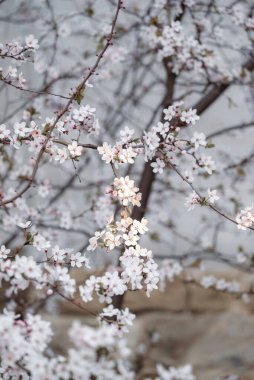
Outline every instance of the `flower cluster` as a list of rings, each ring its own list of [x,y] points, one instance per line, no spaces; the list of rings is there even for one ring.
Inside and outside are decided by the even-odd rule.
[[[117,247],[122,247],[122,254],[120,258],[121,269],[117,270],[109,270],[102,276],[92,276],[87,280],[85,284],[79,287],[81,297],[85,303],[93,299],[93,292],[97,293],[100,302],[112,303],[113,296],[122,295],[128,290],[134,290],[145,289],[148,297],[153,289],[157,289],[159,278],[158,266],[152,257],[152,252],[142,247],[138,244],[141,235],[148,231],[146,218],[144,218],[140,221],[133,219],[129,216],[129,206],[140,205],[141,196],[134,184],[135,183],[127,177],[115,178],[110,193],[112,197],[120,202],[122,209],[120,215],[120,220],[110,219],[104,230],[96,232],[94,237],[90,238],[89,243],[88,250],[94,250],[99,247],[110,251]]]
[[[211,26],[210,20],[198,18],[195,18],[195,27],[191,34],[189,28],[185,28],[182,22],[178,21],[171,21],[169,26],[165,8],[165,13],[161,11],[164,7],[165,3],[161,0],[153,3],[153,8],[150,14],[150,22],[141,27],[141,37],[147,47],[154,50],[160,60],[167,58],[169,67],[175,75],[180,75],[183,73],[195,73],[194,77],[201,77],[205,75],[210,82],[216,83],[220,82],[225,83],[239,78],[239,74],[241,71],[241,65],[234,65],[233,69],[221,56],[211,43],[211,31],[213,31],[213,43],[215,39],[219,46],[224,40],[225,24],[215,26],[213,30]],[[250,17],[237,9],[237,4],[230,13],[229,9],[221,7],[219,14],[223,14],[228,18],[228,22],[234,30],[240,34],[253,30],[253,17]],[[232,49],[243,47],[243,42],[248,40],[239,38],[238,47],[236,42],[230,44]],[[179,15],[184,11],[181,5],[175,2],[175,12]],[[191,8],[197,3],[193,0],[186,0],[183,4],[187,7]],[[248,77],[248,70],[242,70],[242,77]],[[189,81],[192,82],[192,78],[189,75]],[[251,49],[250,45],[246,48]],[[159,8],[156,3],[160,4]]]
[[[57,245],[52,248],[51,252],[51,256],[49,256],[49,261],[52,261],[58,264],[58,265],[63,264],[68,265],[68,264],[72,267],[76,267],[80,268],[81,267],[86,267],[88,270],[90,267],[89,261],[85,254],[81,254],[81,252],[73,253],[73,249],[60,249],[58,245]]]
[[[80,106],[79,109],[73,109],[70,118],[70,122],[72,129],[80,131],[85,131],[92,135],[98,135],[100,130],[100,126],[99,121],[95,114],[96,110],[93,106],[92,108],[88,103],[86,106]],[[66,124],[66,120],[65,123],[63,124]]]
[[[147,230],[147,221],[144,217],[140,222],[137,220],[133,220],[131,217],[127,216],[126,217],[122,217],[120,221],[113,222],[113,219],[110,219],[104,230],[96,232],[94,237],[90,238],[89,241],[90,245],[88,246],[88,250],[94,250],[98,247],[105,248],[109,251],[113,250],[116,247],[118,247],[123,244],[128,247],[136,245],[140,239],[140,235],[144,234]]]
[[[182,157],[191,161],[190,175],[194,180],[194,175],[206,173],[211,174],[216,170],[216,166],[211,156],[206,155],[199,149],[206,149],[208,145],[205,134],[194,132],[193,137],[189,139],[185,137],[183,138],[179,137],[181,132],[191,125],[195,125],[199,118],[195,109],[185,109],[182,102],[176,102],[162,111],[164,115],[163,120],[151,127],[149,131],[145,132],[143,136],[133,139],[133,133],[135,132],[127,127],[120,132],[120,141],[113,146],[105,142],[103,145],[98,147],[98,151],[102,158],[107,164],[111,163],[118,167],[119,164],[133,164],[135,158],[139,155],[144,155],[145,161],[151,161],[151,165],[154,173],[162,174],[165,168],[180,164]]]
[[[158,377],[156,377],[156,380],[196,380],[196,378],[193,373],[191,365],[185,365],[181,367],[175,368],[177,367],[170,367],[167,369],[161,365],[159,363],[156,368],[157,368]]]
[[[126,284],[122,280],[119,276],[118,271],[108,271],[102,276],[90,276],[88,280],[86,280],[85,285],[80,285],[79,289],[81,297],[84,302],[88,302],[93,300],[93,292],[95,291],[98,297],[100,303],[104,303],[104,302],[108,303],[112,303],[112,300],[115,295],[123,295],[127,288]]]
[[[204,197],[202,198],[194,191],[188,196],[186,198],[185,205],[188,209],[188,211],[193,210],[196,205],[198,204],[205,205],[213,204],[216,202],[215,201],[219,200],[219,196],[217,194],[217,190],[212,190],[208,188],[207,193],[208,191],[208,197]]]
[[[144,288],[146,289],[146,295],[149,297],[152,291],[158,288],[159,277],[158,266],[153,259],[151,250],[147,250],[146,248],[141,248],[138,244],[134,247],[132,246],[125,250],[120,258],[123,270],[121,276],[124,282],[128,284],[131,290],[138,290]]]
[[[78,146],[78,145],[77,141],[73,141],[71,145],[70,143],[68,146],[68,149],[72,158],[76,158],[80,156],[81,156],[83,148],[81,147],[83,146]]]
[[[37,154],[44,149],[45,155],[49,161],[53,161],[63,164],[68,158],[78,160],[82,154],[83,150],[82,144],[79,144],[79,140],[86,131],[89,135],[98,135],[99,131],[99,122],[95,115],[96,110],[89,105],[82,106],[78,109],[70,109],[63,119],[55,118],[46,118],[44,123],[41,122],[40,118],[34,110],[34,113],[24,112],[23,120],[19,122],[15,122],[13,126],[0,125],[0,141],[7,145],[12,145],[17,151],[25,145],[30,155],[30,159],[33,163]],[[66,135],[72,134],[73,138],[76,135],[78,136],[70,142],[58,139],[59,135]]]
[[[23,45],[16,41],[9,42],[5,44],[0,44],[0,58],[7,58],[12,59],[12,65],[9,65],[4,73],[2,66],[0,69],[0,80],[4,81],[6,84],[13,85],[16,87],[21,89],[25,87],[26,81],[21,71],[19,71],[19,68],[22,63],[28,61],[33,61],[35,54],[39,47],[38,40],[32,35],[30,35],[25,38],[25,41]]]
[[[202,43],[192,35],[186,35],[182,25],[179,21],[173,21],[170,26],[165,24],[162,28],[155,26],[144,26],[141,34],[144,41],[148,44],[150,48],[157,50],[159,58],[162,59],[165,57],[171,57],[172,63],[172,70],[175,74],[179,74],[182,70],[191,71],[196,70],[199,74],[202,70],[203,66],[204,66],[210,69],[215,69],[217,62],[215,58],[211,59],[211,54],[206,45]]]
[[[125,164],[127,163],[132,164],[134,163],[134,159],[137,155],[137,152],[131,147],[133,146],[127,146],[127,144],[124,144],[124,148],[123,145],[119,144],[114,145],[113,147],[109,144],[105,142],[104,141],[103,145],[98,147],[98,151],[102,158],[107,164],[110,163],[114,163],[117,168],[119,163],[120,164]]]
[[[69,379],[71,378],[77,380],[95,378],[109,380],[117,378],[119,380],[134,380],[134,373],[131,371],[128,359],[130,352],[125,340],[120,336],[118,331],[113,324],[96,328],[81,325],[79,322],[74,322],[69,331],[69,335],[75,347],[70,348],[66,357],[54,355],[49,351],[48,346],[53,334],[49,321],[45,321],[38,315],[34,316],[29,313],[24,320],[18,315],[7,311],[0,315],[0,358],[1,362],[0,373],[1,378],[6,379],[17,378],[42,380],[46,378],[54,380]],[[124,319],[131,323],[131,318],[126,310],[119,319]]]
[[[135,147],[135,141],[133,138],[134,131],[126,127],[120,131],[120,141],[113,146],[105,142],[104,141],[103,145],[98,147],[98,151],[102,158],[107,164],[113,163],[117,168],[119,164],[128,164],[126,163],[132,164],[134,163],[134,159],[138,154],[139,150]]]
[[[0,253],[0,285],[3,281],[10,284],[6,291],[6,296],[11,297],[13,293],[15,294],[28,288],[31,283],[37,289],[43,289],[47,292],[61,291],[64,295],[71,296],[75,293],[76,284],[75,280],[71,278],[68,268],[75,267],[80,268],[82,266],[90,270],[90,265],[87,257],[79,252],[75,253],[72,249],[60,249],[59,246],[55,246],[49,251],[50,244],[42,235],[38,234],[33,237],[29,234],[30,243],[26,243],[32,245],[40,252],[44,252],[46,260],[38,260],[38,262],[31,256],[14,255],[11,251],[2,246]]]
[[[208,275],[210,276],[206,276],[202,277],[201,282],[200,282],[203,287],[207,289],[209,288],[213,288],[220,291],[223,291],[231,293],[238,293],[240,289],[240,285],[238,282],[234,281],[227,281],[224,279],[219,279],[212,275]]]
[[[247,207],[239,212],[236,216],[236,220],[238,229],[245,230],[251,227],[254,221],[254,217],[253,206],[249,206],[251,207]]]
[[[124,207],[125,206],[131,205],[140,207],[141,193],[137,192],[140,190],[134,185],[134,181],[129,179],[129,176],[125,176],[127,177],[115,178],[115,179],[112,186],[112,194],[113,198],[118,199]]]
[[[160,264],[159,268],[160,288],[161,291],[165,290],[166,281],[172,282],[176,276],[178,276],[182,273],[183,269],[182,265],[176,260],[170,259],[164,259]]]
[[[127,333],[129,330],[129,326],[132,326],[135,316],[132,312],[131,314],[128,308],[126,308],[121,310],[113,307],[113,305],[109,305],[103,309],[99,316],[99,320],[106,324],[110,323],[114,326],[116,327],[118,334],[122,335],[122,333]]]
[[[11,251],[11,250],[6,248],[5,245],[2,245],[0,248],[0,262],[5,259],[6,259],[8,255]]]
[[[53,334],[52,333],[49,322],[43,321],[39,315],[34,316],[30,314],[27,315],[26,320],[22,320],[19,315],[16,315],[11,312],[6,312],[0,315],[0,334],[1,338],[0,343],[0,359],[1,363],[0,374],[3,379],[20,378],[28,379],[27,372],[30,373],[32,378],[43,379],[47,371],[45,367],[49,365],[49,362],[44,352]]]
[[[126,341],[118,332],[113,323],[109,325],[103,325],[96,329],[88,326],[82,325],[78,322],[75,322],[69,331],[69,335],[76,347],[69,349],[68,361],[66,367],[71,373],[73,379],[84,379],[84,373],[85,375],[85,379],[95,378],[109,380],[115,379],[124,380],[134,380],[134,374],[130,368],[130,364],[128,360],[130,355],[130,350],[127,346]]]
[[[193,178],[194,175],[205,173],[211,174],[216,168],[215,164],[211,157],[199,152],[200,149],[207,148],[207,143],[205,135],[195,132],[191,140],[187,137],[182,138],[181,135],[185,128],[195,124],[199,119],[195,109],[185,109],[183,106],[183,102],[175,102],[174,104],[163,110],[164,118],[163,122],[158,122],[156,126],[153,126],[149,132],[145,132],[143,138],[145,158],[145,161],[152,160],[151,165],[154,173],[158,173],[162,174],[165,168],[175,166],[182,164],[182,159],[189,159],[191,167],[188,170]]]
[[[201,200],[200,196],[194,191],[187,197],[186,196],[185,206],[187,207],[188,211],[189,211],[193,210],[196,205],[199,204],[200,204]]]

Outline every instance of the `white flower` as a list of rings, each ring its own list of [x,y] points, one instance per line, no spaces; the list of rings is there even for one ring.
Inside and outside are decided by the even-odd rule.
[[[56,127],[59,132],[66,132],[66,125],[64,121],[61,120],[56,123]]]
[[[128,326],[131,326],[133,323],[134,318],[135,320],[135,315],[131,313],[130,312],[128,308],[126,308],[122,310],[120,310],[116,308],[114,309],[113,305],[109,305],[108,307],[104,308],[102,312],[100,313],[99,318],[101,320],[105,323],[109,322],[113,319],[111,318],[114,317],[114,322],[117,326],[118,332],[128,332],[129,330]]]
[[[33,237],[33,245],[38,251],[47,250],[50,246],[51,245],[50,242],[45,239],[41,234],[38,234]]]
[[[78,145],[77,141],[73,141],[71,142],[73,143],[68,145],[68,149],[72,158],[75,158],[81,156],[83,148],[82,146],[78,146]]]
[[[186,124],[190,124],[195,125],[196,121],[197,121],[201,118],[196,114],[197,110],[195,109],[189,108],[191,109],[182,111],[180,118],[180,120],[186,123]]]
[[[183,268],[181,264],[176,260],[168,259],[164,259],[161,263],[159,269],[160,286],[160,290],[164,291],[166,284],[166,280],[170,282],[172,282],[176,276],[180,275],[183,270]]]
[[[169,131],[169,122],[161,123],[163,122],[158,122],[156,127],[155,128],[158,133],[160,133],[163,138],[167,138],[166,137]]]
[[[0,139],[2,139],[7,138],[10,133],[10,132],[3,123],[2,125],[1,123],[0,128]]]
[[[84,302],[89,302],[93,300],[93,295],[94,287],[96,283],[96,279],[95,276],[90,276],[88,280],[86,282],[84,286],[79,286],[79,290],[81,298]]]
[[[99,153],[102,157],[102,161],[103,160],[108,164],[113,161],[115,153],[113,148],[112,147],[112,146],[105,142],[104,141],[103,145],[98,147],[97,149]]]
[[[162,174],[163,173],[163,169],[165,166],[165,165],[164,161],[157,158],[156,161],[156,162],[151,163],[151,165],[153,168],[153,172],[156,173]]]
[[[170,121],[171,121],[174,116],[176,115],[175,106],[169,106],[168,108],[163,110],[164,115],[165,113],[164,119]]]
[[[199,161],[200,166],[203,167],[206,172],[210,175],[212,174],[212,172],[216,170],[216,166],[214,161],[213,160],[211,156],[208,156],[202,155]]]
[[[201,285],[205,288],[207,289],[208,288],[215,286],[217,279],[213,276],[209,275],[211,276],[204,276],[201,280]]]
[[[59,263],[63,263],[65,260],[68,254],[67,250],[61,249],[60,249],[58,245],[57,245],[52,248],[52,258],[55,262]]]
[[[186,196],[185,202],[185,206],[188,207],[188,211],[193,210],[195,206],[196,205],[200,203],[200,198],[196,192],[194,190],[187,198]]]
[[[76,252],[78,253],[72,253],[70,257],[71,265],[72,267],[76,267],[75,266],[79,268],[83,266],[87,267],[85,268],[90,268],[90,266],[88,258],[84,255],[81,254],[81,252]]]
[[[134,159],[137,155],[137,153],[131,148],[133,147],[127,147],[126,149],[122,149],[119,154],[119,159],[120,159],[122,163],[126,163],[133,164],[134,162],[133,157]]]
[[[39,48],[38,39],[34,38],[34,36],[32,35],[30,35],[25,38],[26,46],[26,47],[31,48],[35,50],[37,50]]]
[[[123,234],[123,237],[125,245],[130,246],[134,246],[138,243],[137,242],[140,238],[136,233],[135,231],[129,231],[128,234]]]
[[[6,248],[3,244],[0,248],[0,260],[6,259],[8,254],[12,251],[11,250]]]
[[[208,189],[208,199],[210,203],[214,204],[215,202],[216,201],[220,199],[218,195],[217,194],[217,190],[212,190]]]
[[[167,369],[162,366],[163,365],[157,364],[156,368],[158,373],[159,377],[160,380],[196,380],[196,378],[193,374],[191,365],[186,365],[178,368],[172,367],[170,367]]]
[[[21,222],[17,223],[17,227],[18,226],[23,229],[26,229],[30,227],[32,223],[31,221],[26,221],[28,222],[23,222],[25,223]]]
[[[26,127],[26,122],[24,122],[18,123],[17,121],[14,125],[14,130],[17,135],[21,137],[25,137],[25,136],[27,132],[31,132],[31,129]]]
[[[144,218],[141,218],[143,219],[139,222],[138,220],[133,220],[131,227],[131,230],[134,231],[135,231],[135,233],[143,234],[148,231],[147,224],[148,224],[148,220]]]
[[[130,141],[131,140],[134,133],[134,130],[133,129],[129,129],[126,125],[124,129],[120,131],[121,142],[124,143],[126,143]]]
[[[236,221],[238,225],[238,229],[246,230],[247,228],[251,227],[254,221],[254,217],[253,206],[249,206],[251,207],[247,207],[239,212],[236,216]]]
[[[194,147],[196,151],[199,147],[200,146],[206,146],[207,144],[206,137],[204,133],[200,133],[194,132],[193,137],[191,139],[191,143],[194,144]]]
[[[23,88],[26,83],[26,79],[24,77],[22,72],[20,72],[18,76],[18,82],[21,88]]]
[[[10,66],[9,66],[7,71],[8,75],[14,78],[17,77],[17,68]]]
[[[75,120],[81,122],[79,123],[83,123],[86,118],[90,116],[94,116],[96,109],[91,107],[89,106],[91,105],[85,105],[87,106],[82,106],[78,109],[74,109],[72,114],[72,118]]]
[[[72,297],[76,289],[76,281],[72,278],[71,278],[67,268],[60,265],[53,265],[55,266],[49,265],[45,265],[45,269],[47,270],[46,279],[47,283],[51,285],[52,287],[57,286],[58,288],[60,287],[62,292],[67,296],[71,296]]]
[[[111,231],[107,231],[105,234],[103,241],[107,249],[112,250],[116,247],[120,245],[121,243],[121,236],[119,235],[114,235],[116,234],[109,232]]]
[[[65,161],[68,157],[67,150],[65,148],[59,149],[61,148],[58,148],[54,156],[55,161],[59,161],[59,163],[61,163],[65,162]]]
[[[98,240],[104,235],[105,231],[104,230],[102,231],[97,231],[95,232],[95,236],[89,239],[89,245],[87,249],[87,250],[91,250],[94,251],[98,246]]]
[[[156,150],[158,148],[160,141],[160,139],[158,135],[157,134],[156,130],[152,130],[151,132],[144,132],[144,143],[146,144],[148,149],[152,151]]]
[[[129,175],[125,177],[117,178],[114,179],[113,186],[113,196],[121,201],[124,206],[128,206],[130,202],[133,206],[140,206],[141,194],[142,193],[138,193],[138,188],[134,186],[134,181],[129,179]]]

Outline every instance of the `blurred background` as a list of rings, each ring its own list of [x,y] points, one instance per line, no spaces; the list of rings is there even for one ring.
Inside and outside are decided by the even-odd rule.
[[[190,139],[194,132],[204,133],[213,146],[207,154],[216,162],[216,169],[212,177],[202,171],[195,180],[195,187],[204,194],[208,188],[216,189],[220,197],[219,208],[234,219],[239,209],[253,204],[253,160],[254,154],[253,71],[240,68],[253,59],[253,1],[223,1],[186,1],[125,0],[125,8],[118,20],[114,45],[107,51],[98,71],[90,81],[93,87],[86,87],[83,103],[95,108],[100,124],[100,132],[97,137],[84,134],[81,142],[101,144],[105,141],[113,145],[119,138],[119,132],[126,126],[135,130],[135,136],[141,136],[160,120],[168,90],[170,69],[166,57],[160,57],[160,47],[154,45],[152,32],[160,33],[164,26],[180,19],[185,37],[192,36],[206,52],[199,68],[194,56],[185,58],[190,66],[173,66],[174,88],[169,105],[176,101],[184,101],[185,107],[195,107],[215,88],[219,93],[202,112],[196,125],[185,131],[186,139]],[[253,254],[253,231],[239,231],[236,225],[206,207],[200,207],[188,212],[183,203],[191,191],[176,173],[169,169],[154,177],[144,213],[149,222],[149,232],[141,243],[152,250],[165,278],[165,284],[148,299],[142,292],[128,292],[123,301],[138,317],[128,338],[140,379],[154,375],[156,361],[168,366],[192,365],[198,380],[231,379],[254,380]],[[24,118],[24,110],[35,110],[36,122],[41,123],[50,118],[67,103],[65,99],[48,95],[46,91],[67,96],[94,61],[109,31],[116,4],[115,0],[26,0],[5,0],[0,3],[0,27],[1,43],[22,39],[31,33],[39,42],[40,47],[34,58],[34,62],[24,64],[21,69],[27,82],[26,87],[38,93],[22,91],[5,83],[0,83],[1,114],[0,123],[10,126]],[[66,246],[82,252],[87,248],[88,240],[96,230],[102,229],[114,209],[104,192],[113,179],[111,167],[105,164],[96,152],[87,150],[82,159],[75,166],[69,161],[64,167],[45,162],[39,172],[36,185],[29,194],[29,205],[39,207],[39,212],[35,214],[35,224],[46,237]],[[56,332],[53,342],[53,348],[62,353],[67,350],[69,343],[64,333],[74,319],[93,325],[95,319],[56,299],[45,305],[41,312],[53,325]],[[11,166],[0,156],[0,168],[1,180],[10,169],[14,174],[1,184],[4,190],[22,183],[31,164],[24,148],[13,153],[12,161],[20,164]],[[3,210],[0,234],[2,244],[14,247],[21,241],[17,222],[23,220],[24,215],[18,210],[7,216]],[[117,263],[119,251],[106,256],[100,249],[88,256],[93,265],[92,272],[100,273],[106,267]],[[146,164],[140,156],[133,165],[121,167],[121,173],[132,177],[140,185]],[[209,274],[222,281],[221,286],[204,286],[202,279]],[[84,272],[77,270],[72,275],[81,283],[85,281]],[[102,306],[93,301],[87,308],[93,312],[98,312]],[[190,163],[184,157],[178,159],[183,169],[189,169]],[[10,63],[2,60],[1,65],[4,72]],[[234,286],[228,292],[224,285],[225,281]],[[27,297],[34,297],[33,290],[28,290]],[[26,253],[33,252],[29,246]]]

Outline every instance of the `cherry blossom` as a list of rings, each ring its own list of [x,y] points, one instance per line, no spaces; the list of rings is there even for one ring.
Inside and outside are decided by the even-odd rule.
[[[134,130],[129,128],[130,127],[125,126],[120,132],[121,141],[122,143],[126,143],[131,140],[134,133]]]
[[[159,377],[156,379],[161,380],[196,380],[196,378],[193,374],[191,365],[186,365],[178,368],[174,367],[170,367],[167,369],[162,366],[163,365],[158,364],[157,366],[157,370]]]
[[[186,199],[185,205],[188,209],[188,211],[190,211],[194,209],[195,205],[200,204],[200,200],[201,201],[199,196],[194,190]]]
[[[200,120],[199,119],[199,116],[197,115],[196,114],[197,111],[190,108],[188,111],[184,111],[181,113],[180,120],[186,123],[186,124],[190,124],[195,125],[196,121]]]
[[[151,165],[153,168],[153,172],[156,173],[162,174],[163,172],[163,168],[165,167],[165,163],[161,160],[157,158],[156,160],[157,161],[151,164]]]
[[[193,136],[191,140],[191,144],[192,142],[194,145],[195,150],[197,150],[201,144],[201,146],[206,146],[207,143],[206,138],[204,133],[200,133],[194,132]]]
[[[38,40],[36,38],[35,39],[33,35],[30,35],[25,38],[26,46],[28,48],[30,48],[36,50],[39,48]]]
[[[10,132],[4,124],[1,124],[0,127],[0,139],[4,139],[7,138],[10,133]]]
[[[217,194],[217,190],[212,190],[208,189],[208,199],[210,203],[214,204],[215,202],[215,201],[219,200],[219,198]]]
[[[130,313],[128,308],[122,309],[124,310],[114,309],[112,305],[107,306],[109,307],[104,308],[102,312],[100,313],[99,318],[106,323],[108,319],[109,321],[113,318],[114,323],[112,324],[117,326],[117,328],[118,332],[122,332],[124,333],[128,332],[128,326],[131,326],[135,317],[134,314]]]
[[[253,208],[251,205],[250,207],[246,207],[246,208],[241,210],[236,216],[236,220],[238,229],[245,230],[250,227],[251,227],[254,221],[254,217]]]
[[[129,176],[125,176],[127,177],[115,178],[115,179],[113,183],[112,190],[112,196],[119,199],[123,205],[123,206],[127,206],[130,204],[135,205],[139,207],[140,206],[141,194],[137,192],[139,189],[134,185],[134,181],[130,180]]]
[[[0,248],[0,260],[6,259],[9,253],[10,253],[10,249],[7,249],[3,244]]]
[[[72,158],[75,158],[81,156],[83,148],[81,147],[83,146],[78,146],[78,145],[77,141],[73,141],[72,144],[70,144],[68,145],[68,149]]]

